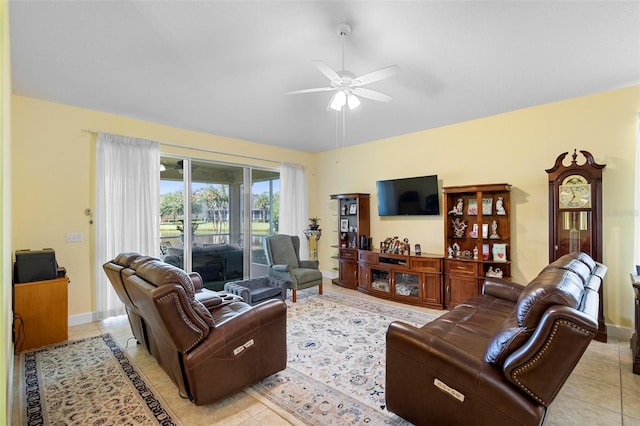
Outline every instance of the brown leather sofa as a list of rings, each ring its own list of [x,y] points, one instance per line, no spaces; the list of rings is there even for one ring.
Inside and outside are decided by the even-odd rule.
[[[597,321],[599,301],[598,291],[607,268],[583,253],[573,253],[562,257],[546,267],[526,286],[493,278],[485,280],[482,295],[474,297],[421,328],[400,322],[392,322],[387,330],[386,369],[386,403],[389,410],[416,425],[538,425],[543,422],[547,408],[554,399],[576,365],[597,331]]]
[[[125,253],[106,263],[103,267],[116,291],[125,304],[134,335],[143,344],[176,385],[181,395],[188,398],[196,405],[208,404],[240,390],[245,387],[286,368],[286,304],[281,300],[270,300],[252,307],[236,296],[226,295],[203,289],[201,279],[197,273],[189,275],[182,270],[157,259],[132,253]]]

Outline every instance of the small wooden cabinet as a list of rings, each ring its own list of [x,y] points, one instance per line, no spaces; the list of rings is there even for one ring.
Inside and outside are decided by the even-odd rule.
[[[358,250],[358,290],[364,293],[404,303],[439,309],[443,309],[442,288],[442,257],[425,255],[404,255],[381,253],[377,251]]]
[[[502,183],[447,187],[443,188],[445,207],[444,234],[445,238],[444,281],[444,306],[448,309],[480,293],[483,280],[488,276],[500,276],[507,280],[511,278],[511,229],[510,220],[512,209],[510,202],[510,184]]]
[[[334,194],[329,197],[338,201],[337,228],[337,242],[331,247],[338,248],[338,255],[333,257],[338,259],[338,277],[331,282],[346,288],[356,289],[358,282],[358,267],[357,250],[363,248],[361,238],[368,242],[370,235],[370,194],[358,193],[351,193],[349,194]]]
[[[19,317],[14,322],[15,344],[17,349],[22,351],[68,340],[68,276],[51,280],[14,284],[14,315]]]

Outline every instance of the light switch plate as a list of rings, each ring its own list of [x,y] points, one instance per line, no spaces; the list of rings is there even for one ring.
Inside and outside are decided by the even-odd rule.
[[[81,233],[66,233],[66,242],[82,242],[83,240],[83,234]]]

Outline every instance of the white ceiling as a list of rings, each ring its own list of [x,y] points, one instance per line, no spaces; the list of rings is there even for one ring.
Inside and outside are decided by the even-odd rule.
[[[393,96],[389,104],[364,99],[361,107],[348,114],[345,145],[351,145],[640,83],[640,1],[137,1],[86,1],[10,1],[10,17],[13,90],[16,94],[118,114],[187,129],[312,152],[336,147],[336,113],[326,111],[331,92],[284,96],[284,92],[328,85],[327,80],[310,62],[319,58],[339,71],[342,58],[342,42],[336,30],[338,22],[349,21],[353,30],[346,43],[346,68],[359,75],[396,63],[402,71],[396,76],[367,86]]]

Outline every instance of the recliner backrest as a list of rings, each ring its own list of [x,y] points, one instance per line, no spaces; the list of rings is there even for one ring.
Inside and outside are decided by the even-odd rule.
[[[142,278],[157,287],[169,284],[176,284],[181,286],[185,291],[189,304],[193,309],[205,322],[208,326],[213,327],[214,323],[213,318],[211,314],[202,303],[195,299],[195,289],[190,277],[185,271],[174,267],[159,260],[155,259],[144,263],[136,269],[136,275]]]

